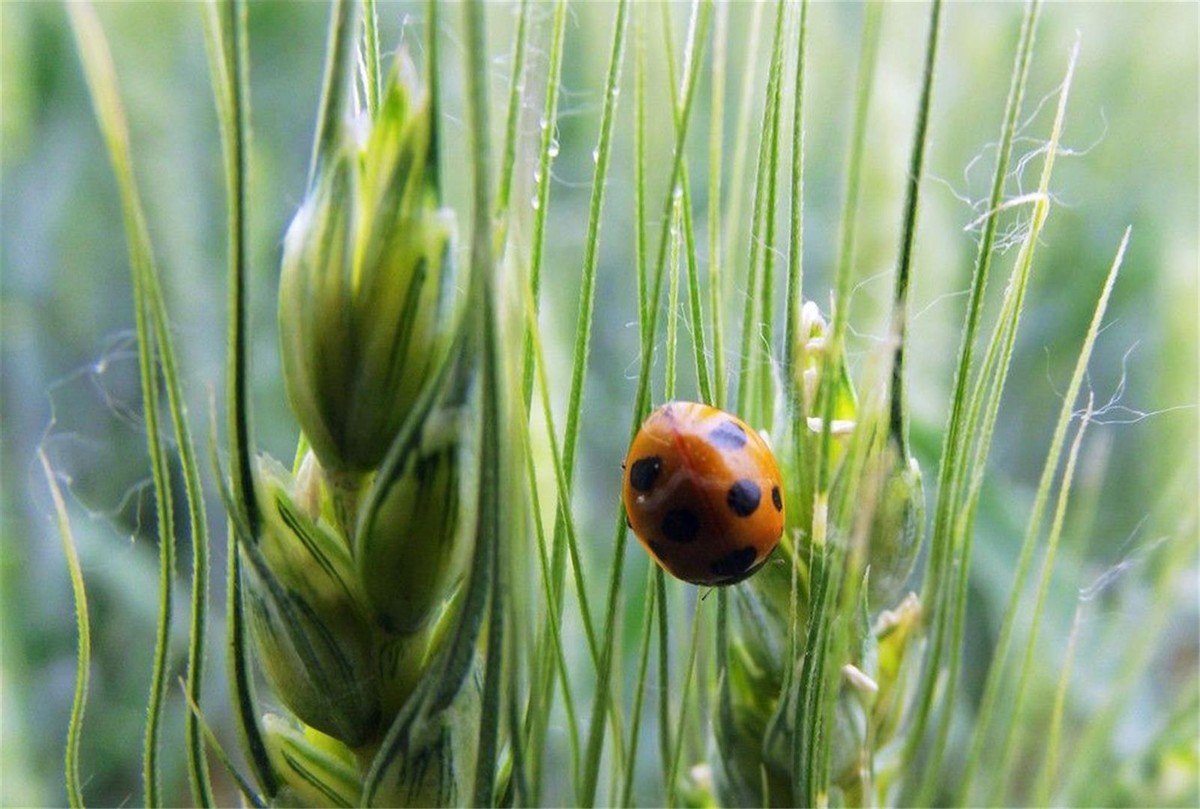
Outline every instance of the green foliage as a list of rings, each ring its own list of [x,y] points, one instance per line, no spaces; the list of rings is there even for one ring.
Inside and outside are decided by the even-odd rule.
[[[1196,804],[1197,649],[1196,354],[1197,157],[1197,9],[1189,6],[910,6],[768,3],[436,5],[335,1],[330,9],[228,1],[201,6],[4,6],[3,83],[4,412],[5,603],[3,803],[145,803],[359,805]],[[666,578],[629,539],[617,492],[624,441],[656,402],[677,396],[727,405],[768,437],[786,477],[787,528],[775,556],[749,581],[711,593]],[[209,621],[209,552],[226,562],[223,639]],[[37,448],[50,485],[18,507],[20,458]],[[191,431],[213,419],[212,463],[196,462]],[[213,543],[205,505],[224,504],[229,545]],[[50,513],[62,542],[20,542],[43,535]],[[67,769],[41,769],[64,744]],[[126,741],[144,726],[142,762]],[[205,666],[219,647],[228,671]]]

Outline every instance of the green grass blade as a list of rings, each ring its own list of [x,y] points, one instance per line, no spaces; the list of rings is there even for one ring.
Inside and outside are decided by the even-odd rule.
[[[235,524],[242,524],[248,540],[257,535],[259,517],[252,476],[253,447],[248,396],[249,375],[247,325],[249,124],[249,93],[246,3],[228,0],[209,4],[206,19],[206,40],[222,143],[227,208],[229,303],[226,401],[232,462],[226,572],[226,665],[239,736],[261,790],[273,796],[278,785],[270,766],[254,701],[248,664]]]
[[[686,161],[681,176],[679,204],[677,210],[686,243],[688,298],[693,351],[698,388],[702,401],[709,403],[714,401],[713,388],[707,362],[708,347],[705,337],[698,268],[699,262],[696,245],[689,176]],[[664,41],[669,86],[672,106],[677,124],[680,112],[674,67],[675,58],[668,4],[662,4]],[[675,398],[674,391],[675,375],[673,370],[668,370],[667,378],[672,390],[664,396],[669,401]],[[668,336],[668,368],[673,369],[674,336]],[[677,305],[677,296],[673,287],[669,292],[669,312],[674,312]],[[678,259],[673,257],[671,267],[677,267]],[[672,288],[677,282],[672,274]],[[641,288],[644,288],[644,278],[640,278]]]
[[[750,131],[753,118],[753,101],[757,97],[756,88],[760,85],[755,55],[759,53],[763,18],[769,3],[754,3],[749,32],[746,39],[744,52],[753,56],[744,68],[738,92],[741,100],[737,113],[730,173],[730,194],[723,224],[723,250],[718,285],[718,297],[723,301],[732,299],[732,281],[740,276],[744,252],[742,236],[744,228],[749,239],[749,227],[742,214],[746,191],[751,184],[746,182],[751,139]],[[727,380],[722,375],[718,379],[721,401],[728,402]]]
[[[629,434],[631,441],[648,410],[653,344],[667,254],[669,222],[674,201],[674,191],[682,171],[684,151],[699,62],[703,49],[699,44],[706,41],[711,14],[711,2],[700,2],[697,14],[697,23],[690,28],[693,38],[685,51],[692,56],[686,73],[680,124],[677,128],[670,180],[663,208],[661,231],[648,307],[643,308],[648,314],[648,325],[643,331],[642,350],[638,386],[633,409]],[[600,669],[584,762],[585,774],[579,804],[586,806],[594,805],[597,781],[604,736],[603,707],[609,703],[616,622],[627,532],[627,527],[623,512],[617,515],[613,556],[613,568],[610,575]]]
[[[184,694],[188,704],[189,713],[194,714],[196,723],[200,728],[204,739],[213,750],[217,758],[249,804],[257,809],[265,809],[268,805],[262,796],[258,795],[253,788],[252,784],[238,770],[230,757],[226,752],[216,734],[204,719],[200,708],[196,702],[190,698],[185,687]]]
[[[363,35],[361,42],[361,59],[362,79],[367,113],[373,121],[378,113],[381,95],[381,86],[380,49],[376,0],[362,0]]]
[[[594,665],[599,665],[599,654],[580,561],[569,514],[584,381],[586,376],[594,311],[594,300],[601,220],[605,194],[627,29],[628,1],[622,0],[617,9],[609,60],[589,209],[589,220],[585,249],[566,423],[562,444],[561,468],[551,563],[552,569],[553,600],[548,621],[561,622],[562,595],[566,553],[570,555],[576,581],[576,591]],[[543,150],[539,178],[538,219],[535,223],[535,244],[540,243],[539,221],[545,221],[550,176],[549,159],[553,141],[557,106],[550,107],[550,94],[556,99],[559,90],[566,9],[566,2],[557,6],[552,46],[557,56],[548,87],[547,115],[543,116]],[[543,683],[547,706],[542,716],[547,718],[554,681],[543,668]],[[543,722],[534,737],[539,750],[546,729]],[[540,263],[539,249],[537,263],[531,262],[531,277]],[[527,351],[527,379],[531,353]],[[551,424],[547,401],[547,425]],[[532,289],[536,302],[537,285]]]
[[[840,223],[840,234],[836,265],[834,304],[829,331],[830,335],[824,355],[817,399],[822,419],[816,494],[818,498],[826,498],[832,482],[832,424],[845,338],[848,319],[848,308],[853,270],[858,205],[867,121],[879,44],[880,20],[883,8],[881,4],[870,4],[865,7],[857,84],[855,109],[847,161],[847,181]],[[814,541],[821,540],[814,525]],[[825,510],[823,505],[813,511],[818,514]]]
[[[572,778],[577,781],[579,774],[579,729],[574,707],[575,702],[570,682],[569,668],[565,656],[559,623],[547,620],[547,625],[553,657],[554,673],[558,676],[563,692],[563,702],[568,724],[568,737],[570,744]],[[538,498],[536,473],[533,462],[533,453],[529,441],[528,423],[523,431],[532,512],[534,519],[542,595],[547,605],[551,603],[553,598],[550,576],[551,567],[546,548],[547,542],[541,520],[535,516],[541,514]],[[551,709],[549,700],[537,701],[532,699],[527,714],[523,742],[533,757],[533,770],[534,778],[531,797],[537,799],[541,762],[541,747],[534,747],[531,741],[533,735],[529,730],[530,720],[534,715],[547,716]],[[530,804],[538,804],[538,800],[531,800]]]
[[[331,7],[325,55],[326,59],[323,74],[323,83],[308,174],[308,186],[312,187],[324,162],[337,147],[346,106],[345,94],[350,86],[348,78],[354,53],[355,29],[356,22],[353,6],[349,0],[334,0]]]
[[[802,0],[797,38],[791,140],[792,147],[789,192],[790,223],[785,296],[785,318],[783,356],[783,370],[790,416],[794,424],[803,418],[801,392],[795,381],[795,351],[803,294],[803,188],[805,131],[803,125],[804,91],[809,0]]]
[[[600,131],[592,189],[589,205],[588,228],[585,245],[582,286],[580,294],[574,357],[563,445],[564,466],[568,483],[572,483],[584,383],[587,369],[594,311],[595,283],[603,209],[616,115],[622,65],[627,33],[629,0],[619,0],[606,79]]]
[[[962,783],[962,797],[969,798],[976,766],[974,757],[981,756],[995,710],[1026,578],[1036,545],[1053,478],[1057,470],[1074,404],[1079,395],[1091,355],[1131,234],[1127,228],[1103,287],[1060,410],[1022,544],[1013,584],[985,685],[978,718],[973,732],[967,766]]]
[[[556,153],[556,133],[558,100],[560,91],[567,6],[567,0],[557,0],[551,36],[550,58],[544,106],[539,126],[540,136],[534,218],[529,270],[529,280],[536,312],[540,302],[541,274],[545,235],[545,225],[549,209],[549,193],[553,163]],[[533,361],[530,335],[526,331],[523,353],[523,401],[528,412],[533,382]]]
[[[1073,480],[1080,447],[1093,413],[1094,399],[1090,396],[1069,452],[1065,469],[1059,485],[1059,492],[1049,536],[1031,620],[1031,625],[1013,701],[1008,711],[1009,719],[998,759],[997,777],[993,791],[993,801],[1003,798],[1002,791],[1007,784],[1007,780],[1012,765],[1017,727],[1026,723],[1021,721],[1022,713],[1033,668],[1033,661],[1037,648],[1038,630],[1044,611],[1064,518]]]
[[[752,208],[750,254],[742,324],[736,412],[754,426],[763,424],[762,398],[766,395],[762,386],[765,373],[762,358],[767,350],[762,341],[770,339],[767,324],[771,316],[762,310],[766,289],[771,283],[765,278],[774,263],[764,255],[771,253],[774,224],[775,168],[777,164],[778,141],[776,137],[781,91],[783,23],[784,3],[778,1],[762,122]]]
[[[648,302],[647,281],[647,247],[646,184],[646,139],[645,38],[642,14],[638,13],[635,18],[636,40],[635,79],[634,165],[635,266],[638,309],[639,345],[645,341],[644,330],[649,319],[645,307]]]
[[[708,281],[710,318],[710,336],[713,362],[712,373],[712,397],[709,401],[718,408],[724,407],[725,373],[722,280],[723,275],[720,212],[722,183],[725,85],[727,68],[729,3],[722,2],[717,4],[714,24],[713,53],[711,62],[709,128],[707,233],[708,239],[709,274]]]
[[[623,764],[624,778],[616,806],[625,807],[632,805],[633,786],[636,770],[639,736],[650,654],[650,640],[654,634],[653,627],[655,618],[659,613],[658,609],[656,571],[661,575],[661,570],[657,565],[647,568],[643,615],[641,630],[641,643],[638,656],[638,671],[634,685],[634,701],[630,720],[629,735],[625,760]]]
[[[76,679],[68,729],[65,756],[65,782],[69,805],[74,809],[84,806],[79,771],[79,753],[84,715],[86,706],[91,658],[90,626],[85,585],[76,545],[67,511],[56,476],[43,450],[39,448],[37,453],[51,496],[71,582],[78,636]]]
[[[150,242],[133,175],[128,133],[110,52],[102,29],[91,5],[83,3],[67,6],[95,111],[119,187],[130,260],[146,440],[154,485],[160,551],[159,611],[145,734],[143,778],[146,804],[154,806],[162,803],[160,794],[159,739],[166,684],[166,668],[172,604],[175,547],[174,509],[170,487],[167,453],[161,439],[159,420],[158,350],[151,321],[147,279],[156,273]]]
[[[518,15],[517,29],[510,58],[512,63],[509,85],[509,98],[506,116],[505,136],[500,165],[494,218],[503,228],[509,207],[516,158],[517,142],[525,77],[525,63],[528,47],[528,35],[531,0],[521,0]],[[556,46],[552,42],[551,57],[552,73],[561,69],[561,41]],[[558,80],[548,87],[548,92],[557,96]],[[502,243],[497,245],[498,251],[503,247]],[[541,190],[539,176],[539,195]]]
[[[676,802],[676,794],[679,777],[679,769],[684,745],[685,727],[688,723],[687,706],[695,674],[697,654],[701,640],[701,609],[703,602],[697,598],[692,618],[692,630],[690,638],[688,658],[684,669],[684,680],[680,700],[679,717],[669,769],[667,773],[666,792],[666,806],[674,806]],[[697,721],[694,725],[703,724]]]
[[[989,203],[989,211],[979,245],[957,358],[947,429],[942,444],[937,489],[938,494],[921,601],[933,619],[932,638],[927,648],[914,702],[915,710],[907,730],[900,771],[905,773],[902,803],[911,803],[916,782],[914,763],[933,709],[933,698],[937,686],[946,633],[946,612],[942,601],[953,575],[951,560],[953,548],[952,523],[960,502],[957,481],[963,473],[965,449],[964,429],[968,402],[967,390],[994,244],[997,224],[996,211],[1003,196],[1014,139],[1031,60],[1040,0],[1030,0],[1026,8],[1016,50]]]
[[[938,50],[942,5],[941,0],[932,0],[920,98],[907,178],[900,251],[897,263],[891,333],[895,343],[892,362],[889,404],[889,435],[898,447],[901,458],[906,459],[910,456],[904,371],[909,291],[918,222],[920,191],[928,143],[929,112],[932,106],[932,89]]]
[[[508,429],[510,412],[507,401],[494,255],[491,187],[490,120],[487,59],[486,12],[482,2],[475,0],[464,5],[466,97],[466,117],[470,139],[473,191],[469,298],[482,314],[474,326],[478,346],[481,389],[481,416],[484,426],[480,450],[480,480],[476,556],[485,556],[490,583],[489,616],[479,738],[472,803],[481,807],[494,802],[505,637],[507,586],[503,573],[512,537],[506,483],[513,455]]]
[[[953,698],[957,686],[962,654],[970,561],[974,535],[973,523],[1002,394],[1010,363],[1035,251],[1048,212],[1049,182],[1064,121],[1071,80],[1078,53],[1077,47],[1070,58],[1047,148],[1038,192],[1033,195],[1034,209],[1029,231],[1023,244],[1004,298],[1001,315],[986,352],[975,394],[968,408],[966,433],[975,443],[967,469],[971,474],[971,483],[957,517],[954,544],[960,547],[961,564],[957,576],[950,637],[950,664],[947,682],[949,698]],[[925,794],[931,794],[934,778],[949,735],[950,713],[946,711],[940,719],[937,738],[926,774]],[[1023,587],[1035,540],[1027,534],[1028,544],[1018,565],[1018,579],[1012,597],[1014,603]],[[1062,433],[1056,434],[1057,445],[1052,444],[1050,452],[1056,468],[1065,435],[1065,422]],[[985,705],[979,735],[973,744],[979,745],[990,721],[990,706]],[[968,789],[978,762],[970,761],[960,783]],[[993,657],[998,677],[1007,655],[1007,642],[1005,638],[1002,655]],[[1030,529],[1035,538],[1041,526],[1042,514],[1039,506],[1032,517],[1037,521]],[[1006,623],[1015,619],[1015,613],[1006,614]],[[1047,496],[1049,491],[1049,477],[1044,478]],[[1074,402],[1073,398],[1063,406],[1069,409]]]
[[[1033,804],[1039,806],[1050,806],[1052,787],[1057,780],[1058,767],[1067,694],[1071,679],[1082,619],[1082,605],[1077,605],[1072,622],[1061,672],[1055,694],[1054,704],[1051,712],[1045,752],[1036,785],[1033,791]]]

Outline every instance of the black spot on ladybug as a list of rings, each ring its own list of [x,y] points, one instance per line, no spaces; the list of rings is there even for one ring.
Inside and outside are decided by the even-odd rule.
[[[734,577],[746,573],[754,561],[757,554],[755,548],[751,546],[746,546],[723,557],[712,563],[710,567],[713,574],[722,578]]]
[[[688,543],[695,540],[700,528],[700,521],[695,512],[685,508],[671,509],[664,517],[661,526],[662,532],[668,540],[678,543]]]
[[[650,456],[639,459],[633,463],[629,471],[629,483],[636,491],[647,492],[652,488],[662,469],[662,459],[658,456]]]
[[[653,541],[648,542],[651,551],[656,557],[660,559],[664,558],[664,548],[660,543]]]
[[[727,420],[723,422],[709,435],[709,439],[715,447],[725,450],[737,450],[743,448],[748,440],[745,430],[735,422]]]
[[[740,479],[733,484],[728,491],[726,499],[727,505],[734,514],[740,517],[748,517],[758,508],[761,498],[761,491],[759,487],[754,481],[747,479]]]
[[[782,512],[783,506],[782,498],[780,489],[778,485],[772,486],[771,496],[773,505],[777,511]]]

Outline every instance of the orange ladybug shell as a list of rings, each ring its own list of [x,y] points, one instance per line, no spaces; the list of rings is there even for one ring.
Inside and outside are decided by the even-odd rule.
[[[704,404],[673,401],[651,413],[632,442],[624,464],[623,498],[630,526],[649,553],[673,576],[694,584],[711,586],[734,584],[753,574],[766,560],[781,538],[785,517],[780,473],[774,456],[762,437],[733,415]]]

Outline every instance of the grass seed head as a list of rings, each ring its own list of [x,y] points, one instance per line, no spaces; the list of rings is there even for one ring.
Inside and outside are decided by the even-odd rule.
[[[453,215],[439,207],[429,99],[403,55],[391,74],[377,118],[361,125],[347,126],[334,153],[322,163],[309,194],[295,216],[284,239],[279,308],[283,370],[289,399],[304,433],[324,467],[332,473],[363,473],[377,468],[412,407],[445,359],[457,324],[458,300],[453,257]]]

